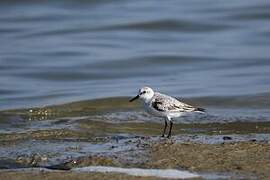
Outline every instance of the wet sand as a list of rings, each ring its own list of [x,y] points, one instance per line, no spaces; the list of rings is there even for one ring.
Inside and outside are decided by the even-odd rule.
[[[123,98],[112,105],[107,105],[108,101],[99,100],[95,101],[88,101],[59,106],[5,111],[0,112],[0,121],[2,128],[0,134],[0,179],[56,179],[60,178],[73,179],[152,179],[144,177],[137,177],[114,173],[96,173],[74,172],[74,168],[93,166],[107,166],[129,168],[162,169],[169,169],[185,170],[198,174],[204,179],[252,178],[263,179],[270,177],[270,133],[270,122],[262,117],[253,120],[249,116],[231,118],[219,116],[196,117],[187,121],[177,120],[174,125],[172,139],[160,138],[161,131],[163,126],[163,121],[143,113],[127,103],[127,99]]]
[[[179,168],[186,169],[190,171],[201,172],[216,172],[232,174],[232,176],[239,175],[246,178],[250,177],[265,178],[270,177],[270,143],[243,142],[239,142],[216,144],[205,144],[191,143],[173,144],[170,142],[165,142],[163,143],[158,143],[152,146],[151,153],[151,161],[148,166],[155,168]]]
[[[145,155],[144,159],[136,162],[131,162],[121,159],[121,155],[107,156],[89,156],[81,157],[65,163],[49,167],[49,169],[54,169],[55,171],[24,171],[5,170],[0,173],[0,179],[10,179],[19,180],[40,178],[51,179],[59,178],[72,179],[128,179],[155,179],[157,178],[137,177],[114,173],[107,173],[103,174],[99,173],[76,173],[69,171],[73,168],[78,167],[83,167],[93,165],[106,165],[118,167],[135,167],[165,169],[180,169],[198,173],[202,178],[206,177],[214,177],[217,175],[222,175],[222,177],[233,178],[253,178],[266,179],[270,177],[270,144],[267,142],[227,142],[216,144],[206,144],[194,142],[190,142],[178,143],[174,140],[163,139],[159,138],[157,141],[151,140],[144,141],[147,145],[141,154],[134,155],[134,158],[138,158],[138,160],[143,153]],[[58,172],[60,169],[65,169],[65,171]]]

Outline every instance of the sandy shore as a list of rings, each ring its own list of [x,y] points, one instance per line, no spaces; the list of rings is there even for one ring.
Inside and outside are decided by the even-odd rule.
[[[216,144],[200,144],[194,143],[172,144],[169,142],[165,142],[163,143],[158,143],[152,146],[151,153],[151,161],[148,166],[155,168],[179,168],[186,169],[190,171],[201,172],[215,172],[228,173],[242,176],[247,177],[253,176],[258,178],[265,178],[270,177],[270,143],[243,142],[239,142]]]
[[[147,151],[148,160],[138,164],[128,165],[131,166],[139,166],[143,168],[154,168],[167,169],[169,168],[186,170],[197,173],[202,175],[202,177],[206,174],[210,175],[221,174],[231,178],[253,178],[266,179],[270,177],[270,144],[267,142],[230,142],[218,144],[206,144],[190,142],[184,143],[176,143],[171,140],[161,140],[158,142],[149,142],[149,146],[144,150]],[[40,178],[49,180],[58,178],[71,179],[140,179],[158,179],[154,177],[138,177],[115,173],[77,173],[69,171],[57,171],[17,171],[9,170],[0,172],[0,179],[13,180],[25,180],[38,179]],[[110,165],[124,167],[127,165],[122,162],[117,160],[117,158],[105,157],[90,157],[79,158],[76,163],[72,162],[67,163],[58,167],[70,167],[68,168],[81,167],[87,165]]]

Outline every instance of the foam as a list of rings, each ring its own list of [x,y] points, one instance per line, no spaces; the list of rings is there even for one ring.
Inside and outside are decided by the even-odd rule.
[[[199,175],[185,171],[178,170],[174,169],[151,169],[131,168],[111,167],[107,166],[87,166],[89,167],[74,168],[73,171],[82,172],[92,172],[111,173],[122,173],[134,176],[151,176],[163,178],[180,179],[192,178],[196,178],[200,177]]]

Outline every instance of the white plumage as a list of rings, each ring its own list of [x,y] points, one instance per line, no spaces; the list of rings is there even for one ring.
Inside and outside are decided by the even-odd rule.
[[[165,117],[165,124],[163,132],[162,137],[164,137],[166,131],[167,125],[167,119],[170,123],[170,129],[167,137],[169,138],[171,135],[171,131],[173,123],[172,122],[172,118],[177,117],[179,117],[185,113],[192,112],[204,112],[204,108],[197,108],[182,102],[170,96],[156,92],[155,92],[149,87],[144,87],[139,90],[139,91],[138,95],[130,100],[130,102],[131,102],[139,98],[143,101],[143,104],[147,112],[156,116],[163,117]]]

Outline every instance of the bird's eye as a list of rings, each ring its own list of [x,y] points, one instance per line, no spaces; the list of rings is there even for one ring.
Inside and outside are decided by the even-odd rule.
[[[143,91],[139,93],[141,95],[146,93],[146,91]]]

